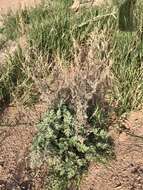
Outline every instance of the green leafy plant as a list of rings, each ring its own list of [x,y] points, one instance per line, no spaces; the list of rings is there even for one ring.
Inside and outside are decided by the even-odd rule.
[[[90,161],[94,159],[99,159],[97,160],[104,161],[111,153],[111,145],[110,139],[107,134],[107,132],[100,124],[99,119],[100,121],[99,115],[97,118],[98,124],[94,126],[80,126],[76,121],[75,112],[66,105],[63,101],[57,106],[49,110],[46,114],[42,122],[39,123],[38,128],[39,131],[37,136],[34,141],[33,150],[35,154],[39,154],[41,158],[47,160],[49,169],[49,174],[47,178],[48,180],[47,185],[48,183],[47,189],[54,190],[65,190],[69,189],[73,185],[75,185],[75,189],[78,185],[78,183],[82,174],[88,167]],[[99,114],[95,114],[94,117],[95,117]]]

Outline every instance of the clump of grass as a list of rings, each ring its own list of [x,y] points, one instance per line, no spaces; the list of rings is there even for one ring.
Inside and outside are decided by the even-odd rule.
[[[60,2],[54,1],[43,4],[41,4],[31,9],[22,10],[15,13],[11,13],[4,17],[4,26],[2,31],[5,35],[7,39],[15,40],[24,34],[27,38],[27,49],[29,49],[28,55],[25,50],[21,52],[24,55],[18,57],[14,55],[9,57],[8,58],[9,65],[7,66],[6,73],[9,73],[9,69],[13,70],[13,63],[19,69],[24,72],[21,72],[21,80],[20,85],[14,85],[19,87],[18,88],[14,88],[13,85],[9,79],[9,74],[1,76],[5,78],[7,86],[8,94],[11,94],[10,97],[16,96],[15,97],[17,100],[23,94],[31,92],[30,93],[32,97],[33,84],[32,86],[29,79],[29,75],[28,70],[30,67],[30,73],[32,80],[36,78],[36,85],[41,79],[35,75],[38,75],[31,69],[40,68],[39,63],[37,63],[38,57],[42,55],[43,59],[46,54],[51,61],[51,62],[47,61],[49,65],[56,58],[59,57],[62,62],[67,62],[67,61],[71,63],[74,59],[76,50],[75,43],[81,45],[85,44],[88,38],[90,33],[98,23],[90,20],[93,16],[97,17],[97,10],[82,10],[81,14],[76,15],[72,12],[68,10],[68,3],[65,1]],[[19,75],[16,76],[16,71],[15,76],[16,80],[19,81]],[[46,80],[49,72],[46,68],[44,72],[47,71]],[[38,95],[40,89],[34,88],[38,91],[37,93]],[[33,67],[34,62],[38,64]],[[43,71],[43,66],[40,72],[41,74]],[[25,77],[25,72],[28,76],[28,77]],[[21,102],[27,102],[26,98],[25,100]],[[32,67],[28,66],[32,64]],[[14,99],[12,97],[10,101]],[[34,50],[36,52],[33,54]],[[25,68],[22,66],[25,65]],[[38,87],[39,88],[39,83]]]
[[[55,2],[46,7],[41,7],[41,10],[37,9],[36,11],[35,9],[35,14],[40,15],[31,20],[30,28],[29,33],[29,41],[31,45],[43,52],[48,52],[48,53],[53,55],[57,55],[67,60],[71,60],[72,55],[73,57],[74,47],[74,41],[77,41],[79,43],[85,42],[89,34],[93,29],[94,28],[94,24],[89,22],[85,25],[82,26],[82,23],[86,22],[89,18],[96,14],[96,10],[92,11],[87,11],[85,10],[78,15],[73,14],[72,12],[68,10],[70,8],[64,3],[57,3]]]
[[[133,32],[123,32],[119,30],[118,26],[118,22],[119,18],[116,14],[116,19],[108,18],[104,24],[102,36],[100,39],[102,44],[107,35],[108,40],[104,42],[108,44],[108,51],[104,51],[105,59],[109,59],[113,62],[112,67],[112,72],[114,76],[112,80],[111,98],[116,105],[115,110],[118,116],[124,113],[141,108],[143,103],[143,87],[142,83],[143,79],[142,64],[142,53],[143,49],[142,42],[142,29],[143,25],[142,20],[143,15],[142,14],[143,7],[141,1],[138,1],[136,7],[136,17],[138,25],[137,26],[137,30]],[[99,49],[99,56],[101,54]],[[102,46],[101,49],[102,53]]]
[[[18,82],[22,81],[25,76],[23,72],[22,74],[21,62],[25,61],[22,59],[24,59],[21,51],[19,51],[12,57],[10,56],[8,61],[4,68],[3,69],[4,74],[1,74],[0,83],[0,89],[1,99],[3,100],[3,104],[6,104],[12,101],[12,93],[18,84]]]
[[[7,40],[15,40],[21,36],[24,35],[26,28],[26,27],[29,22],[29,17],[28,12],[31,10],[26,9],[24,10],[17,11],[15,12],[11,11],[10,10],[8,14],[2,16],[3,20],[3,25],[1,29],[1,33],[4,35]]]
[[[34,83],[31,77],[31,76],[28,75],[27,69],[25,69],[26,59],[26,58],[21,48],[19,47],[16,52],[12,55],[9,55],[7,61],[8,62],[2,67],[2,71],[0,75],[0,97],[1,101],[0,106],[2,107],[7,104],[15,100],[15,101],[19,99],[19,101],[24,103],[24,104],[29,102],[29,97],[32,104],[32,98],[33,100],[35,99],[34,96],[36,97],[38,94],[38,92],[35,92],[34,89],[33,85]]]
[[[9,39],[13,40],[17,38],[19,31],[19,26],[20,28],[19,23],[20,23],[19,19],[19,16],[17,15],[12,15],[10,12],[10,14],[5,16],[4,19],[4,24],[2,33],[6,36],[7,39]]]
[[[141,108],[143,101],[143,84],[142,59],[142,51],[143,51],[141,38],[140,33],[133,34],[127,33],[126,34],[118,33],[116,37],[117,42],[117,46],[115,50],[114,51],[114,55],[113,57],[114,61],[113,70],[115,79],[114,88],[113,94],[118,103],[118,107],[117,109],[119,114],[133,110],[139,108]]]
[[[102,122],[100,121],[102,113],[99,109],[96,109],[96,112],[93,117],[94,123],[92,126],[80,126],[76,121],[76,114],[74,110],[62,101],[57,105],[50,109],[45,115],[43,121],[39,123],[38,128],[39,131],[37,136],[35,138],[33,146],[33,150],[35,154],[35,158],[38,156],[40,162],[43,157],[43,161],[46,161],[48,165],[49,171],[47,178],[47,186],[46,186],[48,190],[66,190],[71,188],[77,188],[81,176],[85,170],[87,170],[90,161],[92,160],[105,161],[111,154],[111,142],[106,130],[104,127]]]
[[[78,13],[76,14],[69,10],[69,5],[73,2],[64,0],[62,1],[47,1],[33,8],[19,11],[16,13],[12,13],[5,17],[4,26],[1,31],[5,35],[7,39],[11,39],[13,40],[24,34],[26,34],[29,49],[33,51],[38,55],[35,57],[48,55],[50,63],[58,57],[62,63],[73,63],[77,57],[78,52],[81,50],[81,46],[86,48],[92,45],[87,42],[92,34],[96,33],[95,38],[97,38],[97,42],[95,45],[99,50],[95,49],[96,59],[95,61],[112,61],[114,78],[111,98],[118,104],[116,111],[120,114],[139,108],[142,103],[142,68],[141,64],[142,60],[142,21],[140,20],[140,24],[137,32],[135,32],[136,35],[129,33],[124,33],[118,30],[118,21],[117,10],[114,11],[107,7],[100,9],[94,8],[90,9],[83,9]],[[32,64],[35,60],[35,58],[33,60],[33,52],[28,54],[29,59]],[[142,7],[138,5],[139,9],[137,10],[140,19],[141,17]],[[29,82],[26,87],[29,92],[31,86]],[[36,81],[41,77],[37,77]],[[10,82],[9,87],[12,86]],[[26,67],[29,68],[27,63]],[[20,60],[22,64],[22,59]],[[48,74],[47,75],[46,76],[46,81]],[[48,73],[47,69],[45,69]]]

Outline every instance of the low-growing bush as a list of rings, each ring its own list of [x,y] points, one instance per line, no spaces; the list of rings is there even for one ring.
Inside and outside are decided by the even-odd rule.
[[[97,109],[95,113],[92,117],[92,122],[94,116],[94,121],[92,126],[87,123],[87,126],[81,126],[76,120],[76,114],[74,110],[65,103],[62,100],[58,105],[48,111],[45,116],[42,122],[39,123],[38,128],[39,132],[34,141],[33,145],[34,159],[38,158],[39,160],[42,159],[48,163],[49,173],[47,177],[47,190],[65,190],[70,189],[74,184],[74,188],[78,188],[79,181],[82,174],[88,167],[91,160],[105,161],[111,153],[111,142],[106,130],[100,122],[101,116],[101,112]]]

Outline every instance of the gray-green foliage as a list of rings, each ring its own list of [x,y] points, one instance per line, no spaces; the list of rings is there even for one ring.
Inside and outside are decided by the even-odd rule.
[[[106,130],[103,126],[100,125],[100,112],[96,112],[94,116],[94,120],[96,125],[90,126],[80,126],[76,121],[75,112],[71,109],[65,104],[61,102],[58,106],[49,110],[46,114],[42,122],[39,123],[38,128],[39,132],[34,141],[33,147],[33,151],[38,154],[42,157],[47,160],[49,169],[49,176],[47,176],[47,190],[66,190],[74,184],[76,187],[81,175],[88,167],[90,161],[96,159],[101,161],[105,161],[107,157],[111,154],[111,142]]]

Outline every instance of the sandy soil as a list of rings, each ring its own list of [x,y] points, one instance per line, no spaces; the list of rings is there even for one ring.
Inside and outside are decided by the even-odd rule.
[[[36,134],[37,130],[35,126],[42,116],[42,114],[46,111],[47,107],[42,104],[38,104],[31,109],[27,108],[17,107],[12,106],[7,108],[0,116],[0,190],[40,190],[43,183],[44,182],[43,178],[47,169],[43,164],[40,168],[36,168],[36,170],[31,169],[29,159],[29,154],[33,139]]]
[[[83,182],[81,188],[81,190],[143,190],[143,119],[142,121],[143,116],[143,112],[134,112],[129,115],[127,127],[124,131],[120,133],[115,130],[113,132],[113,136],[115,140],[115,152],[116,158],[106,165],[103,165],[91,164],[89,171],[86,177],[84,177]]]
[[[7,128],[7,127],[0,128],[0,179],[0,190],[11,190],[15,189],[17,190],[23,186],[28,190],[28,188],[26,188],[27,185],[30,186],[31,178],[30,174],[30,170],[27,163],[28,163],[28,159],[27,154],[28,148],[31,143],[33,137],[35,133],[35,128],[22,126],[18,126],[18,127]]]
[[[44,181],[43,179],[45,176],[47,172],[47,168],[45,168],[43,164],[38,168],[35,169],[37,170],[31,169],[29,159],[29,154],[31,146],[32,140],[36,133],[36,128],[34,127],[18,126],[16,127],[6,127],[0,128],[0,181],[0,190],[41,190]]]

